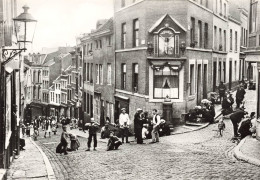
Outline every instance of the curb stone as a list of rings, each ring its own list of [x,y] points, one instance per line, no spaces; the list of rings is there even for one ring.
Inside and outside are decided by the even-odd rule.
[[[260,166],[260,160],[259,160],[255,158],[250,157],[244,154],[240,151],[240,149],[242,146],[246,141],[248,137],[247,137],[243,139],[242,139],[238,145],[234,148],[234,156],[239,160],[241,160],[249,163],[252,164],[257,165],[255,166]]]
[[[46,155],[38,145],[30,138],[30,140],[34,145],[40,152],[43,158],[46,168],[48,176],[48,179],[51,180],[56,180],[56,178],[52,167],[49,160]]]

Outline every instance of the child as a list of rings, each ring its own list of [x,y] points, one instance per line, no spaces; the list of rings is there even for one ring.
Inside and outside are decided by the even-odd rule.
[[[80,148],[80,143],[76,135],[72,134],[70,134],[71,145],[71,149],[70,147],[71,151],[75,151],[78,150],[79,146]]]
[[[34,141],[37,141],[37,136],[38,138],[39,134],[37,126],[34,126],[34,131],[33,135]]]
[[[107,147],[107,151],[112,150],[117,150],[120,145],[122,145],[122,143],[117,136],[114,136],[114,132],[112,131],[110,131],[110,137],[108,141]]]
[[[91,122],[89,125],[89,123],[86,125],[89,132],[88,143],[88,149],[85,151],[90,151],[91,144],[92,140],[92,136],[94,140],[94,146],[93,150],[96,151],[97,143],[97,131],[99,128],[99,126],[96,122],[95,124],[94,118],[91,118]]]
[[[220,119],[218,125],[219,135],[222,136],[223,134],[223,132],[225,128],[225,124],[223,120],[224,119]]]

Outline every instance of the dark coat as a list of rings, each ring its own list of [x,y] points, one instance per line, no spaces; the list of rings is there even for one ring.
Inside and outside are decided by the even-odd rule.
[[[142,129],[143,127],[143,122],[140,117],[140,113],[136,113],[134,116],[134,128],[137,129]]]
[[[245,112],[244,111],[239,109],[239,110],[236,111],[232,114],[230,116],[231,121],[238,123],[241,121],[245,114]]]
[[[247,135],[251,135],[252,134],[249,129],[250,129],[251,125],[251,119],[248,119],[242,122],[240,127],[238,131],[241,135],[241,138],[243,138],[247,136]]]
[[[246,94],[245,90],[243,88],[239,88],[237,89],[236,98],[239,99],[243,100],[244,98],[245,93]]]
[[[224,84],[220,84],[218,88],[219,92],[220,95],[224,95],[226,90],[226,86]]]

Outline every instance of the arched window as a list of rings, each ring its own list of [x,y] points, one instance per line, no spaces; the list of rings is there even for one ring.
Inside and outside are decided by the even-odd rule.
[[[38,99],[41,99],[40,95],[40,91],[41,87],[39,85],[38,90]]]
[[[40,81],[41,71],[39,69],[38,74],[38,83],[40,83]]]

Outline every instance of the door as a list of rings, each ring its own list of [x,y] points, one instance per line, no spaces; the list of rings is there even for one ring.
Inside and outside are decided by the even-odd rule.
[[[198,105],[201,104],[202,96],[202,78],[201,74],[202,76],[201,69],[201,64],[198,64],[197,75],[197,103]]]
[[[100,111],[100,125],[103,126],[105,125],[105,121],[104,112],[105,107],[104,109],[104,100],[101,100]]]
[[[170,124],[175,124],[178,122],[174,122],[173,119],[173,112],[172,103],[163,103],[163,117],[166,122]]]
[[[208,70],[207,64],[204,64],[204,68],[202,69],[204,69],[203,74],[203,99],[207,99],[207,82],[208,84],[207,80]]]
[[[120,102],[116,100],[115,103],[115,109],[114,122],[116,123],[119,118],[120,112]]]
[[[229,61],[229,90],[231,90],[232,86],[232,61]]]
[[[217,67],[217,62],[214,62],[213,65],[213,91],[216,92],[216,81]]]

